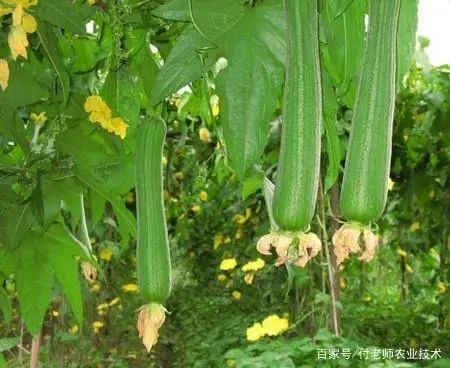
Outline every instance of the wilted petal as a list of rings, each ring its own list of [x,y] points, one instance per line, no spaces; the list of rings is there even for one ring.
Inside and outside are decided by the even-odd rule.
[[[267,234],[262,237],[259,240],[256,247],[257,247],[258,252],[264,255],[270,255],[273,253],[269,250],[274,244],[275,240],[277,236],[273,234]]]
[[[8,86],[10,73],[9,68],[9,66],[6,60],[2,59],[0,59],[0,86],[4,91]]]
[[[279,266],[287,261],[288,257],[288,251],[293,239],[291,236],[285,235],[278,235],[275,242],[274,246],[276,250],[276,252],[278,256],[277,260],[275,264],[277,266]]]
[[[142,307],[138,316],[137,324],[137,328],[139,335],[142,339],[147,351],[150,352],[151,348],[155,345],[159,336],[159,329],[163,324],[165,320],[165,313],[168,311],[161,304],[157,303],[152,303]]]
[[[379,238],[372,231],[368,229],[365,229],[363,233],[363,237],[365,246],[365,249],[359,259],[365,261],[369,261],[373,259],[375,252],[379,242]]]

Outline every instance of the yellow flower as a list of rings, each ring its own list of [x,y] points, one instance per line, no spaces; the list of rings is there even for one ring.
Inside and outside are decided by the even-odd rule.
[[[246,337],[248,341],[256,341],[265,336],[265,331],[261,323],[254,323],[253,326],[250,327],[246,329]]]
[[[218,249],[219,247],[219,246],[223,244],[223,235],[219,234],[215,236],[214,241],[214,250]]]
[[[10,74],[9,66],[6,60],[4,59],[0,59],[0,87],[1,87],[3,91],[8,87],[9,78]]]
[[[340,288],[344,289],[345,287],[346,289],[347,285],[346,280],[342,277],[340,277]]]
[[[243,235],[243,233],[242,229],[238,229],[235,235],[235,239],[237,240],[242,239]]]
[[[27,51],[26,49],[29,44],[25,31],[21,25],[12,26],[8,36],[8,42],[12,57],[15,61],[19,55],[27,59]]]
[[[122,285],[122,290],[126,292],[137,292],[138,290],[138,286],[136,284],[130,283],[128,284]]]
[[[41,112],[40,114],[32,113],[31,113],[30,117],[34,122],[38,124],[42,124],[46,121],[48,120],[48,119],[45,112]]]
[[[59,311],[57,310],[53,310],[52,312],[52,316],[57,317],[60,315]]]
[[[95,284],[91,287],[90,291],[91,289],[91,292],[95,293],[99,291],[100,290],[100,286],[99,284]]]
[[[263,259],[259,258],[257,260],[249,262],[242,267],[242,269],[244,272],[253,271],[257,271],[261,269],[265,266],[265,262]]]
[[[99,258],[106,261],[107,262],[109,262],[112,256],[112,252],[110,248],[106,247],[102,249],[99,255]]]
[[[125,200],[127,203],[131,203],[135,202],[135,196],[134,192],[128,192],[125,197]]]
[[[246,273],[244,277],[244,281],[247,285],[251,285],[253,283],[254,279],[254,273]]]
[[[288,320],[284,318],[281,318],[277,315],[272,315],[263,320],[262,325],[263,328],[265,333],[270,336],[276,336],[280,334],[284,331],[288,329]]]
[[[97,310],[100,310],[98,311],[109,308],[109,304],[107,303],[102,303],[97,306]]]
[[[200,205],[195,205],[191,207],[191,211],[196,212],[200,211],[201,208]]]
[[[406,264],[405,269],[408,273],[413,273],[413,271],[412,267],[408,264]]]
[[[84,108],[86,112],[90,113],[91,112],[102,112],[109,116],[111,116],[111,111],[107,104],[104,101],[101,96],[95,95],[87,97],[87,98],[84,104]]]
[[[417,221],[413,223],[410,228],[411,230],[411,231],[415,232],[419,230],[420,228],[420,222],[417,222]]]
[[[74,325],[70,328],[70,332],[73,334],[77,333],[79,329],[78,326],[79,325],[74,324],[76,325]]]
[[[32,33],[36,32],[37,28],[37,24],[36,20],[33,15],[27,14],[23,16],[22,21],[22,25],[26,33]]]
[[[446,287],[443,281],[442,283],[441,280],[438,284],[439,293],[442,294],[444,294],[446,290]]]
[[[212,98],[212,111],[213,117],[217,117],[218,116],[220,112],[219,105],[219,99],[217,95],[214,95]]]
[[[200,200],[203,201],[207,201],[208,197],[208,193],[204,191],[201,191],[199,195]]]
[[[236,290],[235,289],[232,293],[232,297],[237,300],[241,299],[242,295],[241,292],[240,292]]]
[[[226,275],[224,274],[219,274],[217,277],[218,280],[222,282],[226,280]]]
[[[247,208],[246,211],[245,215],[237,214],[235,215],[233,219],[236,223],[240,224],[244,224],[248,219],[250,217],[252,212],[250,208]]]
[[[179,172],[175,173],[175,178],[179,180],[183,180],[184,178],[184,173],[182,172]]]
[[[407,252],[400,248],[397,249],[397,254],[403,257],[406,257],[407,256]]]
[[[226,237],[224,240],[224,244],[227,244],[231,242],[231,238],[230,237]]]
[[[162,158],[162,163],[165,167],[167,165],[168,161],[166,157],[164,155]]]
[[[235,258],[229,258],[223,260],[220,265],[220,270],[232,270],[237,266],[237,262]]]
[[[90,5],[94,5],[96,2],[96,0],[88,0],[88,4]]]
[[[110,307],[115,305],[116,304],[121,300],[119,299],[121,298],[117,297],[115,298],[109,302],[109,305]]]
[[[104,326],[103,322],[99,321],[94,321],[92,324],[94,329],[94,333],[99,333],[100,328],[102,328]]]
[[[127,130],[129,126],[130,125],[127,125],[121,117],[116,117],[112,119],[111,124],[113,131],[116,135],[119,135],[121,139],[124,139],[126,136]]]
[[[395,184],[396,183],[389,178],[388,185],[388,190],[391,191],[392,191]]]
[[[209,140],[210,138],[210,133],[208,129],[204,127],[202,127],[199,131],[199,137],[201,141],[205,142]]]

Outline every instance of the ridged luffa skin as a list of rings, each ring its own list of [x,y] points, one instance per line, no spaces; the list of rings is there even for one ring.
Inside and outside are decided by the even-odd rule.
[[[284,95],[283,118],[280,158],[273,203],[273,212],[274,218],[281,230],[286,231],[300,232],[307,231],[314,213],[318,187],[321,145],[322,99],[320,63],[319,57],[318,18],[318,4],[316,0],[284,0],[288,34],[286,74]]]
[[[155,302],[162,303],[167,299],[170,293],[170,277],[171,267],[163,195],[162,157],[166,131],[166,124],[159,116],[155,115],[138,125],[135,167],[136,184],[137,222],[137,273],[140,292],[148,302]]]
[[[347,220],[363,224],[367,224],[378,219],[382,214],[386,205],[391,153],[391,147],[395,100],[396,46],[397,27],[401,0],[369,0],[369,24],[364,56],[353,113],[352,124],[341,193],[340,208],[343,215]]]

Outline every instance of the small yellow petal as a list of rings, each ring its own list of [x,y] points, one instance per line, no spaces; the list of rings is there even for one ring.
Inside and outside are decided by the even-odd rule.
[[[22,25],[26,33],[32,33],[36,32],[37,28],[37,24],[36,20],[32,15],[28,14],[26,14],[22,19]]]
[[[237,266],[237,262],[235,258],[228,258],[230,259],[226,259],[222,260],[222,261],[219,268],[222,270],[232,270]]]
[[[13,26],[21,25],[24,12],[23,11],[23,5],[20,3],[19,3],[13,12],[13,17],[12,15],[13,21]]]
[[[2,88],[3,92],[8,86],[10,74],[9,66],[6,60],[2,59],[0,59],[0,87]]]
[[[237,300],[241,299],[242,295],[241,292],[240,292],[236,290],[235,289],[232,293],[232,297]]]
[[[206,142],[210,139],[210,133],[208,129],[204,127],[201,127],[199,131],[199,137],[201,141]]]
[[[122,290],[126,292],[137,292],[138,290],[138,286],[136,284],[130,283],[131,284],[126,284],[122,286]]]
[[[200,200],[203,201],[207,201],[208,197],[208,193],[204,191],[201,191],[199,195]]]
[[[29,44],[25,31],[21,25],[15,25],[17,26],[12,26],[8,36],[8,42],[12,57],[15,61],[19,55],[27,59],[27,51],[26,49]]]

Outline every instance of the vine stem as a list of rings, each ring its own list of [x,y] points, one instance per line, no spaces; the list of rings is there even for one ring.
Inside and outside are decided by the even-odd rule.
[[[328,234],[326,226],[326,219],[324,199],[325,194],[323,191],[323,186],[321,181],[319,190],[320,192],[320,197],[321,217],[318,221],[322,231],[323,245],[324,243],[327,264],[330,287],[330,291],[332,303],[332,310],[333,326],[334,334],[339,337],[339,327],[337,305],[337,300],[336,296],[335,283],[333,282],[334,276],[334,271],[331,263],[331,259],[329,245],[329,241]]]
[[[88,248],[91,253],[92,249],[89,236],[86,219],[84,201],[84,195],[80,193],[80,221],[81,239],[83,243],[85,243]]]

